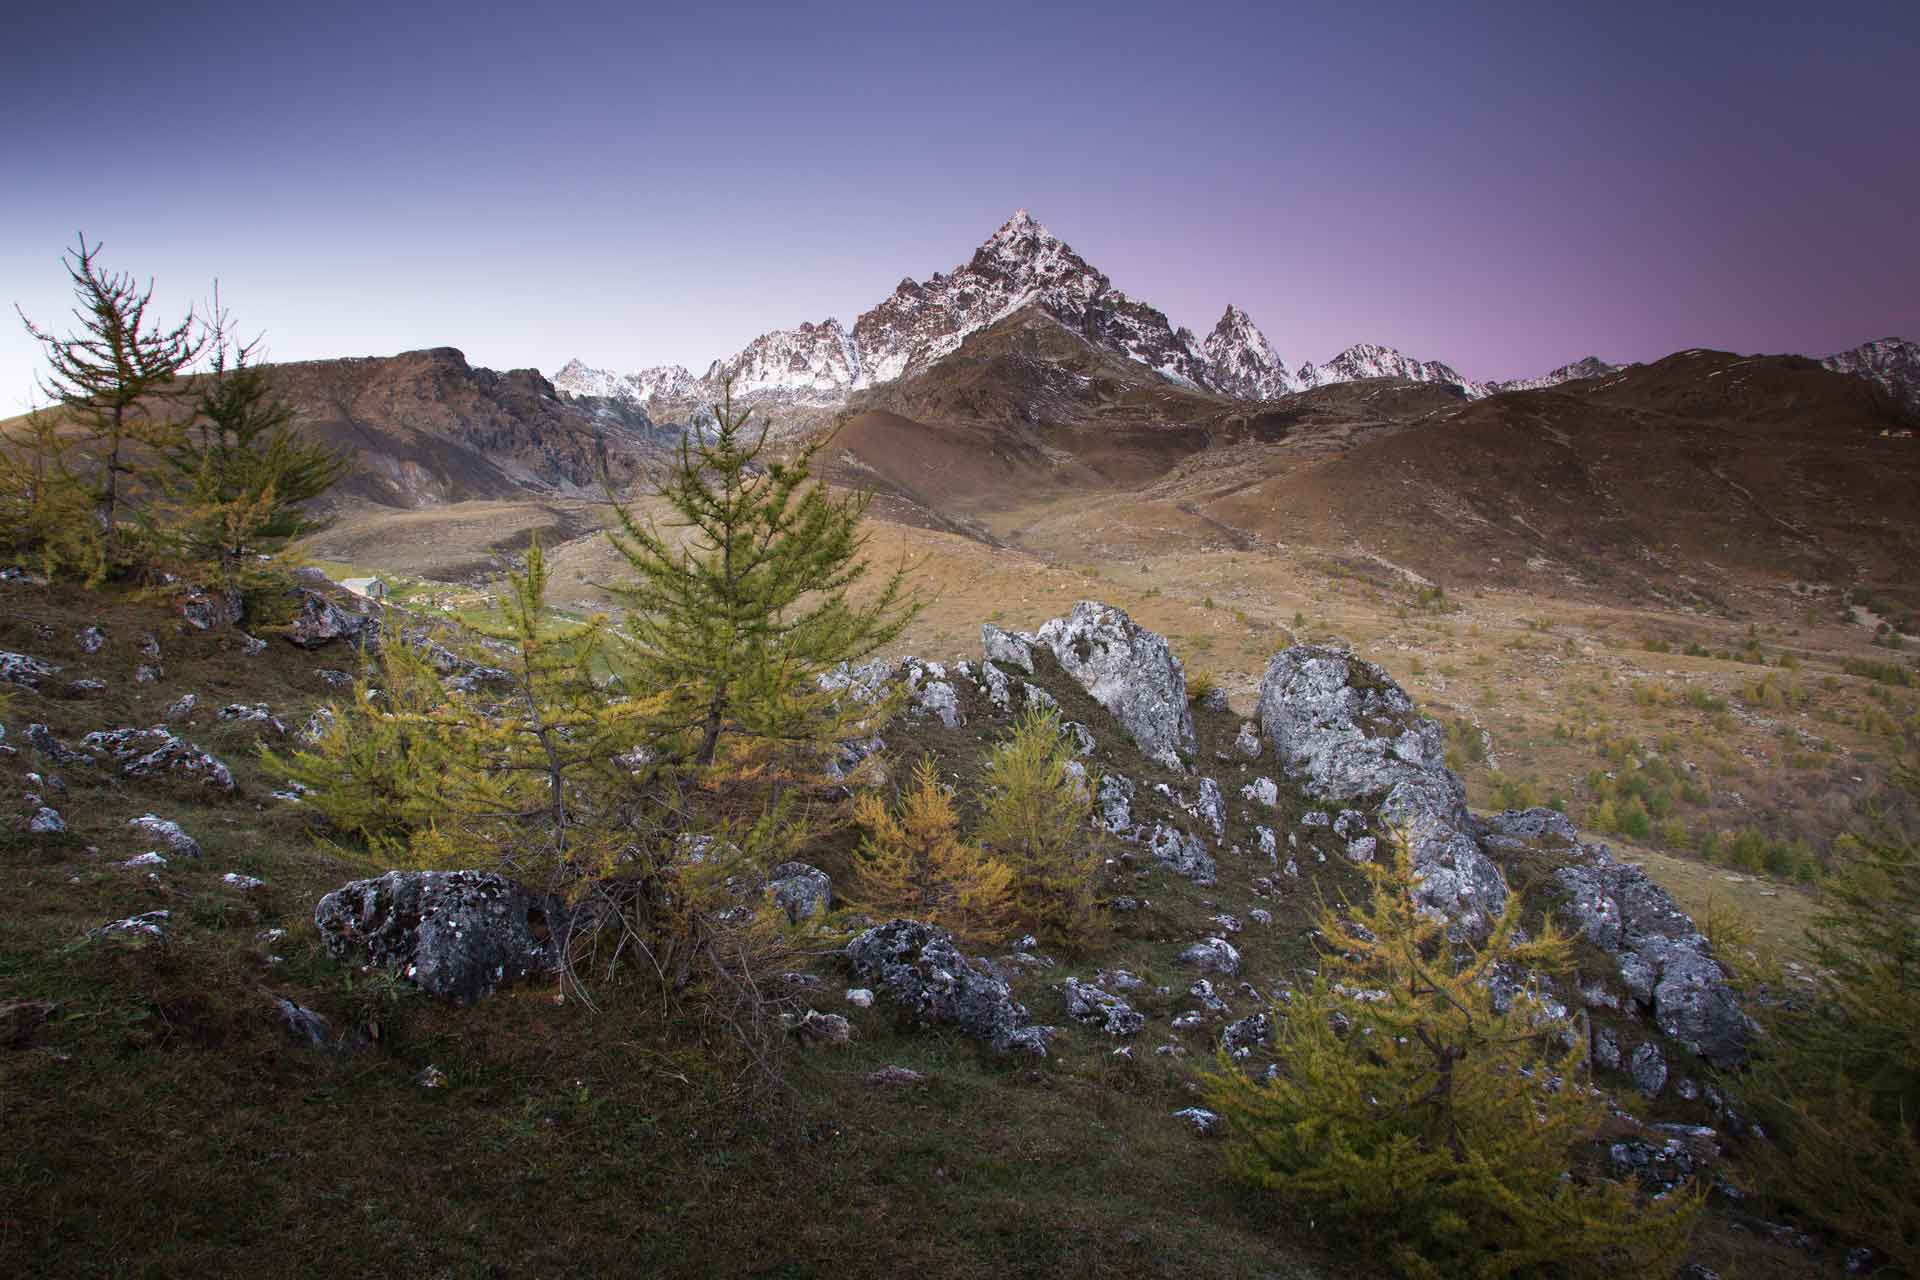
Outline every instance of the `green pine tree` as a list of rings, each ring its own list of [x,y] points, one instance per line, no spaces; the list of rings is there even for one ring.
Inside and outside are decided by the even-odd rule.
[[[88,245],[83,235],[65,263],[78,304],[74,314],[80,328],[73,336],[62,338],[21,316],[28,333],[43,346],[50,368],[40,382],[41,391],[66,411],[67,418],[80,429],[89,461],[88,482],[109,563],[120,550],[120,522],[129,503],[128,482],[140,471],[142,451],[167,449],[179,441],[180,423],[156,413],[156,407],[206,346],[192,311],[174,327],[163,329],[147,321],[153,285],[142,286],[126,273],[108,274],[96,261],[102,245]]]
[[[1546,922],[1533,940],[1521,941],[1518,900],[1512,896],[1484,947],[1461,947],[1416,906],[1408,841],[1392,840],[1392,861],[1363,865],[1374,893],[1346,919],[1323,904],[1317,922],[1324,946],[1314,984],[1272,1011],[1280,1070],[1271,1081],[1251,1079],[1225,1055],[1207,1083],[1211,1105],[1227,1122],[1229,1167],[1239,1180],[1293,1198],[1382,1242],[1396,1267],[1408,1276],[1504,1276],[1550,1269],[1575,1275],[1664,1274],[1677,1262],[1702,1201],[1692,1190],[1643,1204],[1632,1186],[1572,1177],[1572,1147],[1596,1132],[1606,1116],[1604,1100],[1586,1085],[1578,1048],[1555,1049],[1535,1003],[1521,994],[1501,1013],[1487,980],[1496,964],[1555,972],[1566,964],[1568,942]]]
[[[714,764],[724,737],[766,743],[821,744],[853,735],[871,712],[823,692],[815,677],[841,662],[860,662],[901,633],[923,605],[908,589],[905,565],[886,577],[863,604],[848,597],[869,575],[860,523],[870,494],[834,495],[812,475],[811,465],[828,438],[814,439],[781,460],[768,446],[766,424],[750,429],[750,410],[733,411],[729,384],[711,422],[691,429],[658,493],[673,513],[665,528],[615,501],[617,526],[608,536],[635,574],[617,593],[629,609],[623,658],[624,676],[659,695],[653,745],[668,759],[702,771]]]

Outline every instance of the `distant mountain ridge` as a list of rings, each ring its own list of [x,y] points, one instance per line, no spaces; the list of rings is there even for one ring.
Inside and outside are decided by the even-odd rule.
[[[1454,386],[1469,400],[1614,374],[1626,367],[1590,356],[1535,377],[1478,383],[1439,360],[1421,360],[1372,342],[1356,343],[1323,364],[1304,363],[1291,370],[1245,310],[1230,304],[1204,342],[1147,303],[1127,295],[1022,208],[988,238],[968,261],[922,282],[903,278],[889,297],[857,317],[850,328],[832,318],[762,334],[733,356],[713,361],[700,376],[679,365],[654,366],[627,373],[596,369],[571,359],[552,379],[562,392],[636,405],[663,419],[715,400],[730,377],[736,401],[817,409],[838,409],[854,394],[912,375],[956,351],[967,337],[1029,306],[1038,306],[1091,344],[1146,366],[1173,383],[1242,400],[1267,400],[1340,383],[1377,378]],[[1902,402],[1920,411],[1920,346],[1890,337],[1825,358],[1826,367],[1873,380]]]

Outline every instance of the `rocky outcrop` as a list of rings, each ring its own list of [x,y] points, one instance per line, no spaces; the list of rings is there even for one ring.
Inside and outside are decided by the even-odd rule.
[[[786,914],[790,922],[797,923],[825,915],[830,908],[832,897],[831,879],[824,871],[802,862],[790,861],[774,867],[766,885],[766,893]]]
[[[1185,671],[1163,637],[1138,626],[1121,610],[1095,602],[1081,601],[1068,617],[1050,620],[1041,627],[1036,640],[1050,649],[1062,669],[1117,719],[1145,755],[1173,769],[1184,768],[1181,754],[1196,750],[1195,730],[1188,704]]]
[[[910,1020],[923,1024],[949,1025],[990,1042],[997,1052],[1044,1056],[1054,1028],[1032,1025],[1028,1011],[1014,1000],[1007,983],[991,975],[983,965],[963,955],[945,930],[915,921],[898,919],[864,932],[846,947],[852,970],[902,1009]]]
[[[331,955],[393,971],[426,993],[464,1003],[474,1001],[511,982],[556,970],[563,958],[558,905],[497,874],[474,871],[426,872],[392,871],[377,879],[354,881],[322,897],[313,918]]]
[[[982,624],[981,632],[983,653],[986,660],[1016,667],[1028,674],[1033,674],[1033,638],[1008,632],[992,624]]]
[[[1260,688],[1259,721],[1281,764],[1302,781],[1308,796],[1330,803],[1367,802],[1377,828],[1403,830],[1409,839],[1421,906],[1444,916],[1471,938],[1483,938],[1504,906],[1507,886],[1497,866],[1479,849],[1462,782],[1444,766],[1444,735],[1436,723],[1418,714],[1412,701],[1383,669],[1341,650],[1296,644],[1270,660]]]
[[[378,621],[371,616],[350,612],[319,592],[302,589],[299,613],[286,629],[285,634],[290,643],[305,649],[313,649],[342,639],[356,644],[364,644],[378,634]]]
[[[231,770],[225,763],[193,743],[172,734],[161,725],[145,729],[123,728],[87,733],[81,740],[80,747],[91,758],[105,755],[122,762],[121,774],[128,778],[153,779],[175,776],[198,781],[203,787],[223,795],[233,795],[237,789]]]
[[[1712,957],[1710,944],[1671,896],[1636,866],[1615,862],[1605,845],[1581,844],[1568,820],[1549,809],[1502,813],[1489,821],[1488,847],[1498,852],[1527,848],[1564,850],[1567,862],[1553,873],[1569,895],[1559,909],[1589,942],[1612,958],[1625,1006],[1639,1011],[1682,1047],[1722,1067],[1744,1061],[1752,1030],[1723,971]]]

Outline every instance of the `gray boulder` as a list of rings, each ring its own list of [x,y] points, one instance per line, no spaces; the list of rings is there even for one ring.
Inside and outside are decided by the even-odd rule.
[[[237,588],[202,588],[194,588],[179,600],[178,608],[185,621],[196,630],[205,631],[238,624],[243,614],[243,598]]]
[[[1224,797],[1217,782],[1210,777],[1201,779],[1198,795],[1193,811],[1212,831],[1217,840],[1225,834],[1226,808]]]
[[[1169,825],[1157,825],[1147,841],[1149,850],[1162,865],[1175,873],[1200,885],[1213,885],[1217,878],[1217,864],[1202,841]]]
[[[1207,1109],[1189,1107],[1172,1113],[1173,1118],[1180,1120],[1186,1124],[1200,1137],[1218,1137],[1224,1132],[1224,1125],[1219,1115]]]
[[[1146,755],[1172,768],[1183,768],[1180,754],[1196,750],[1195,730],[1188,704],[1184,670],[1163,637],[1136,625],[1122,610],[1090,601],[1081,601],[1067,618],[1050,620],[1041,627],[1036,639],[1051,650],[1062,669],[1117,719]]]
[[[58,811],[50,807],[42,806],[29,818],[28,829],[29,833],[44,835],[65,833],[68,829],[66,823]]]
[[[1096,986],[1081,983],[1070,976],[1062,988],[1068,1016],[1078,1022],[1097,1027],[1110,1036],[1121,1038],[1136,1035],[1144,1027],[1145,1018],[1124,1000]]]
[[[129,820],[127,825],[143,831],[161,842],[175,855],[196,858],[202,855],[201,845],[175,821],[161,818],[154,814],[149,813]]]
[[[377,637],[379,623],[374,617],[345,610],[322,593],[302,589],[299,612],[284,634],[290,643],[305,649],[313,649],[341,640],[362,646]]]
[[[1134,785],[1130,779],[1117,773],[1109,773],[1101,776],[1097,797],[1101,825],[1110,833],[1121,836],[1130,836],[1134,830],[1131,808],[1135,793]]]
[[[802,862],[790,861],[774,867],[766,886],[766,892],[794,923],[825,915],[830,908],[832,897],[831,879],[824,871]]]
[[[1237,976],[1240,970],[1241,960],[1239,952],[1224,937],[1212,936],[1190,946],[1180,953],[1177,958],[1178,962],[1208,972],[1218,973],[1228,977]]]
[[[1409,837],[1414,871],[1421,879],[1416,895],[1423,908],[1447,919],[1472,939],[1484,938],[1505,904],[1505,879],[1477,844],[1463,784],[1444,765],[1444,735],[1435,721],[1418,715],[1411,699],[1383,669],[1341,650],[1297,644],[1274,656],[1263,675],[1259,703],[1260,726],[1284,767],[1302,780],[1307,794],[1326,803],[1372,802],[1375,826],[1404,829]]]
[[[30,689],[37,689],[39,681],[56,673],[59,668],[42,660],[23,654],[0,650],[0,683],[11,683]]]
[[[1046,1044],[1055,1029],[1032,1024],[1027,1010],[1013,999],[1009,985],[994,976],[981,964],[964,956],[945,929],[914,921],[898,919],[865,931],[848,945],[846,955],[855,974],[903,1009],[910,1020],[925,1025],[949,1025],[988,1041],[997,1052],[1046,1056]]]
[[[91,624],[75,635],[75,643],[82,653],[91,655],[98,652],[107,643],[107,635],[98,624]]]
[[[480,871],[413,872],[396,870],[378,878],[352,882],[320,898],[313,919],[330,953],[337,959],[352,960],[393,971],[428,994],[464,1003],[479,999],[501,986],[534,975],[554,972],[563,961],[559,905],[499,875]]]
[[[1658,1044],[1652,1041],[1646,1041],[1639,1045],[1633,1052],[1628,1062],[1627,1070],[1637,1089],[1650,1098],[1656,1096],[1664,1089],[1669,1077],[1669,1068]]]

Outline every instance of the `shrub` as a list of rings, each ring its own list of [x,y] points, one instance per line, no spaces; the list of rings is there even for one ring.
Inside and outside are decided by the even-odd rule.
[[[977,840],[1012,868],[1014,910],[1020,922],[1046,940],[1070,946],[1085,945],[1096,937],[1100,921],[1096,905],[1094,880],[1104,853],[1092,821],[1092,783],[1074,758],[1072,746],[1061,737],[1057,713],[1030,707],[990,753]]]
[[[1501,1012],[1486,979],[1496,963],[1533,973],[1566,968],[1569,943],[1547,921],[1533,940],[1521,942],[1518,899],[1511,896],[1485,947],[1456,947],[1445,937],[1445,925],[1417,910],[1408,841],[1396,837],[1390,865],[1363,864],[1373,896],[1346,921],[1325,905],[1320,909],[1321,970],[1310,988],[1273,1009],[1281,1070],[1270,1082],[1252,1080],[1224,1055],[1206,1082],[1209,1104],[1226,1123],[1228,1168],[1243,1182],[1300,1200],[1383,1243],[1395,1267],[1409,1276],[1500,1275],[1549,1267],[1577,1275],[1671,1271],[1684,1247],[1702,1198],[1692,1189],[1643,1204],[1634,1185],[1582,1180],[1573,1174],[1573,1146],[1593,1136],[1606,1119],[1605,1101],[1582,1084],[1579,1047],[1563,1049],[1529,993],[1518,993]]]
[[[1189,703],[1196,706],[1220,687],[1217,675],[1211,668],[1197,667],[1187,676],[1187,692]]]
[[[922,757],[896,809],[890,809],[878,792],[864,792],[855,804],[854,821],[866,831],[856,858],[852,897],[863,906],[882,914],[905,916],[939,926],[974,944],[1001,940],[1013,922],[1012,873],[1006,864],[987,855],[979,846],[963,839],[951,792],[941,784],[931,758]]]

